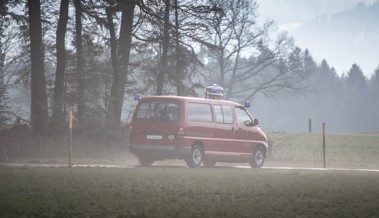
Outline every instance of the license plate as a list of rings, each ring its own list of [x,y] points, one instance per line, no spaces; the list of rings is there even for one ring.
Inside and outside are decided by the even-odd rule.
[[[164,138],[160,135],[147,135],[146,138],[150,140],[161,140]]]

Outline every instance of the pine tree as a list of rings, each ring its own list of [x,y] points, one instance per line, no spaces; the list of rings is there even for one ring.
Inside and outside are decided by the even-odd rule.
[[[370,122],[369,124],[372,129],[372,131],[378,132],[379,130],[379,112],[378,107],[379,109],[379,64],[378,67],[376,69],[369,82],[370,94]]]
[[[353,132],[362,132],[368,130],[367,125],[369,118],[368,114],[369,112],[369,97],[368,84],[366,78],[363,74],[362,70],[357,64],[353,64],[347,75],[345,82],[345,92],[344,90],[345,97],[344,106],[341,112],[344,115],[343,120],[344,126],[346,131]]]

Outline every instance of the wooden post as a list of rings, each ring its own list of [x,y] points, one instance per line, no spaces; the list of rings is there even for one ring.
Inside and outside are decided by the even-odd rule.
[[[69,166],[71,169],[72,165],[71,157],[72,155],[72,111],[69,111],[69,132],[70,136],[68,137],[70,137],[69,142]]]
[[[309,118],[308,127],[308,133],[311,133],[312,131],[312,120],[313,119]]]

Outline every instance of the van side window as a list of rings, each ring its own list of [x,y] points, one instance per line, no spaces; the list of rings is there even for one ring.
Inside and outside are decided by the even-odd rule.
[[[252,126],[253,122],[251,117],[250,116],[245,110],[245,109],[238,107],[236,107],[236,113],[237,119],[239,123],[244,125],[247,126]]]
[[[213,122],[211,107],[209,104],[199,103],[188,103],[187,106],[187,116],[189,121],[202,122]]]
[[[214,105],[214,108],[216,120],[217,123],[224,123],[224,118],[221,105]]]
[[[222,123],[229,124],[233,123],[232,108],[231,106],[221,105],[214,105],[214,109],[216,118],[216,122],[218,123]]]
[[[233,123],[233,117],[232,108],[231,106],[227,106],[223,105],[222,107],[224,116],[224,123],[229,124]]]
[[[177,121],[178,117],[178,105],[177,103],[161,101],[154,101],[150,102],[142,102],[137,109],[137,113],[136,117],[137,119],[154,120],[162,120],[173,121]]]

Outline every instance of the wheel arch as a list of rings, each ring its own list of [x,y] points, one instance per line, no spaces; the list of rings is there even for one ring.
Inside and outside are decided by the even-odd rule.
[[[200,146],[204,154],[204,143],[203,142],[199,140],[196,140],[192,143],[191,148],[191,149],[195,146],[197,145]]]

